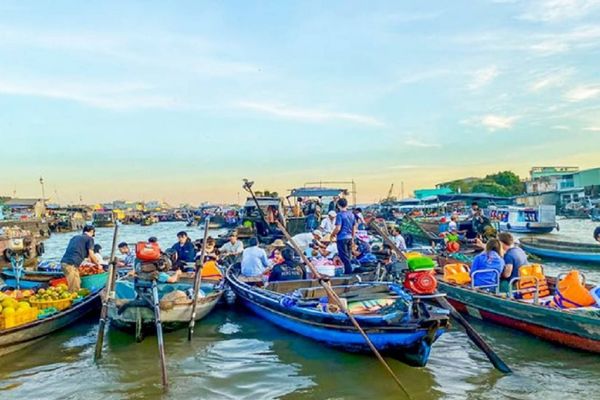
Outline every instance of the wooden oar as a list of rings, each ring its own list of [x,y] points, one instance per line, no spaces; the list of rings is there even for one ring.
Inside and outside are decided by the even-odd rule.
[[[363,337],[373,353],[384,367],[407,397],[411,399],[409,394],[398,377],[384,359],[365,332],[343,302],[342,302],[337,294],[325,280],[295,242],[286,229],[279,221],[275,221],[278,227],[284,235],[290,244],[306,265],[327,293],[329,298],[334,300],[336,304],[346,315],[354,326]]]
[[[164,342],[159,300],[158,287],[156,280],[152,280],[152,295],[153,309],[155,317],[155,322],[159,352],[159,362],[161,370],[162,384],[164,389],[168,389],[168,381],[166,365],[166,358],[165,353]]]
[[[436,300],[441,307],[449,311],[451,315],[465,330],[468,336],[473,342],[487,357],[496,369],[506,374],[512,373],[512,371],[507,365],[494,351],[472,326],[466,320],[444,297],[437,297]],[[402,260],[406,261],[406,257],[404,254],[376,223],[372,222],[371,227],[376,231],[398,256]]]
[[[197,304],[198,298],[198,294],[200,290],[202,270],[204,261],[206,245],[208,234],[210,220],[210,216],[207,215],[205,219],[204,229],[204,233],[200,257],[196,262],[196,273],[194,281],[194,291],[192,303],[192,311],[189,324],[188,333],[188,341],[191,341],[194,330],[195,325]]]
[[[95,361],[101,359],[102,355],[101,353],[104,339],[106,323],[107,322],[108,306],[114,295],[114,287],[116,279],[116,251],[117,239],[119,223],[116,223],[114,229],[111,252],[109,266],[107,283],[105,291],[106,291],[103,301],[99,323],[97,338],[94,356]]]

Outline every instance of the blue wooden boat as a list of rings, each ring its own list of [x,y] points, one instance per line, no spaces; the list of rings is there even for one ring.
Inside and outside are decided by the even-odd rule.
[[[591,243],[582,243],[558,241],[541,238],[526,237],[519,239],[520,245],[525,251],[544,258],[549,258],[588,263],[600,264],[600,245]]]
[[[397,359],[414,366],[423,366],[427,363],[432,344],[449,326],[449,316],[446,310],[427,304],[422,298],[410,296],[399,285],[379,282],[361,283],[355,278],[332,278],[331,283],[332,287],[343,301],[347,301],[349,309],[382,355]],[[364,339],[351,323],[347,316],[324,304],[325,291],[316,280],[303,280],[268,283],[265,287],[261,287],[261,282],[252,281],[240,276],[238,264],[229,269],[226,276],[228,283],[243,305],[261,317],[280,327],[325,344],[353,352],[370,352]]]

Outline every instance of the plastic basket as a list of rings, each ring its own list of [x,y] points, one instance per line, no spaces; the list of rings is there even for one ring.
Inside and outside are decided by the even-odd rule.
[[[66,299],[50,300],[40,300],[30,299],[31,305],[38,308],[42,310],[53,307],[59,310],[63,310],[71,306],[72,301],[71,297]]]
[[[417,271],[430,270],[434,269],[435,265],[434,261],[428,257],[413,257],[415,258],[408,259],[407,262],[409,270],[413,271]]]
[[[18,326],[23,325],[36,320],[39,312],[39,308],[34,307],[26,309],[26,311],[19,312],[9,315],[0,315],[0,330],[9,329]]]
[[[99,274],[89,275],[81,277],[81,287],[89,290],[94,291],[102,288],[106,285],[108,278],[108,272],[104,272]]]

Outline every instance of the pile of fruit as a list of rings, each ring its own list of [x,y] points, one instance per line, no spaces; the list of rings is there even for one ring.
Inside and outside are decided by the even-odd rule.
[[[69,298],[73,299],[78,296],[76,292],[70,293],[66,284],[60,284],[55,287],[50,287],[46,289],[41,288],[37,292],[31,299],[33,300],[46,301],[50,300],[69,299]]]
[[[105,272],[103,268],[98,266],[94,264],[84,264],[79,267],[79,273],[81,277],[86,276],[99,274]]]
[[[0,292],[0,329],[7,329],[33,321],[37,318],[39,310],[33,306],[33,309],[28,301],[19,301],[10,296]]]

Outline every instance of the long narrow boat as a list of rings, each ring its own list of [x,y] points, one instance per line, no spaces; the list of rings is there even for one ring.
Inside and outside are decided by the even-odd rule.
[[[596,244],[581,243],[558,241],[541,238],[526,237],[520,239],[520,246],[526,251],[541,257],[598,264],[600,264],[600,245]]]
[[[399,285],[377,282],[361,283],[355,278],[331,278],[332,287],[340,297],[348,302],[348,307],[378,350],[383,354],[400,360],[410,365],[423,366],[427,363],[432,344],[448,327],[448,313],[444,310],[428,305],[419,298],[410,296]],[[338,348],[355,352],[368,352],[369,348],[360,333],[355,329],[346,315],[333,309],[324,310],[323,297],[327,297],[324,290],[316,280],[303,280],[279,282],[272,282],[262,288],[249,282],[239,275],[238,265],[229,268],[226,275],[227,281],[243,305],[258,315],[279,327]]]
[[[99,290],[91,294],[80,303],[75,305],[47,318],[38,320],[12,328],[0,331],[0,357],[19,350],[25,347],[36,343],[52,333],[73,323],[88,314],[99,309],[101,302],[100,298],[102,290]]]
[[[539,304],[535,304],[531,301],[513,299],[504,294],[497,294],[463,285],[459,285],[443,281],[442,275],[438,275],[439,290],[446,293],[449,301],[458,311],[476,318],[519,330],[551,342],[577,349],[591,352],[600,353],[600,308],[564,309],[553,308]],[[440,266],[457,261],[439,257],[438,262]],[[556,281],[551,278],[547,278],[549,289],[553,292]]]
[[[140,322],[142,330],[150,330],[155,328],[155,315],[152,309],[136,301],[136,292],[134,288],[134,281],[130,278],[124,278],[116,281],[116,298],[114,302],[109,303],[108,314],[111,325],[126,331],[132,331],[136,329],[136,325]],[[186,299],[165,302],[161,301],[161,321],[165,329],[172,330],[185,326],[189,323],[192,310],[192,300]],[[210,313],[220,300],[224,292],[221,282],[214,282],[210,283],[205,281],[200,288],[205,295],[198,297],[196,312],[196,321],[200,320]],[[181,282],[179,283],[164,283],[158,284],[159,293],[166,294],[176,290],[184,292],[193,291],[193,282]]]

